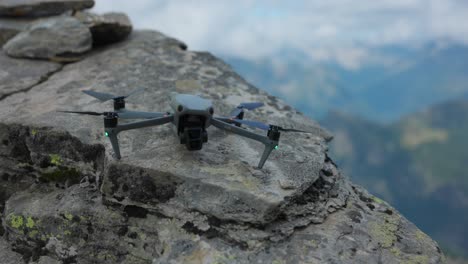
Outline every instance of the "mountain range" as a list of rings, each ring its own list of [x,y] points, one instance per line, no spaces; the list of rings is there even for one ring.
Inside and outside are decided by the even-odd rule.
[[[337,63],[314,61],[310,61],[304,53],[289,51],[279,54],[274,58],[250,60],[240,58],[224,57],[243,77],[264,89],[283,99],[311,117],[318,119],[323,118],[328,111],[337,110],[354,114],[381,123],[389,123],[397,120],[403,115],[424,109],[433,104],[456,98],[468,98],[468,47],[456,45],[447,46],[432,44],[428,44],[423,47],[415,48],[406,48],[395,46],[381,48],[372,52],[375,58],[355,69],[349,69]]]

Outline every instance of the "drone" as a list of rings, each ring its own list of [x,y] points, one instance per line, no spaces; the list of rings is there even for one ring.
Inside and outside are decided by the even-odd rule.
[[[185,144],[187,150],[192,151],[201,150],[204,143],[208,143],[208,134],[206,130],[210,125],[222,130],[226,131],[263,143],[265,147],[257,168],[262,169],[266,161],[273,150],[278,148],[281,132],[289,132],[312,133],[306,131],[289,128],[283,128],[279,126],[263,123],[258,121],[244,120],[244,110],[253,110],[263,106],[264,104],[260,102],[241,103],[231,111],[228,117],[214,115],[214,109],[211,101],[198,95],[186,94],[171,92],[170,97],[170,106],[174,112],[149,112],[133,111],[125,109],[125,99],[143,90],[139,89],[124,96],[116,96],[111,94],[89,90],[83,90],[82,92],[95,98],[102,102],[113,100],[113,105],[114,111],[108,112],[74,111],[58,111],[58,112],[78,114],[83,115],[104,116],[104,124],[105,136],[109,138],[116,159],[121,159],[119,144],[117,135],[121,132],[129,130],[162,125],[171,123],[176,127],[177,135],[180,140],[180,144]],[[262,135],[246,129],[241,125],[244,125],[266,131],[266,135]],[[145,119],[145,120],[119,124],[119,119]]]

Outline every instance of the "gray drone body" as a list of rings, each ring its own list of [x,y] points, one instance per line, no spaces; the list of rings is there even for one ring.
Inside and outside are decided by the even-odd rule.
[[[210,126],[210,121],[214,111],[212,105],[212,101],[194,95],[188,94],[181,94],[172,92],[170,96],[170,105],[173,110],[174,116],[174,122],[175,126],[179,128],[179,122],[181,117],[188,116],[200,118],[202,121],[203,119],[202,125],[206,128]]]
[[[255,121],[243,120],[244,113],[244,109],[252,110],[257,108],[263,106],[263,103],[245,103],[241,104],[232,110],[229,117],[214,116],[214,110],[211,101],[195,95],[175,93],[171,93],[170,98],[170,103],[173,113],[167,112],[150,112],[132,111],[125,109],[125,98],[136,92],[133,92],[126,96],[115,96],[110,94],[86,90],[83,92],[96,98],[102,101],[114,100],[114,111],[101,113],[95,112],[73,111],[61,111],[61,112],[92,115],[104,115],[104,121],[105,135],[109,138],[116,158],[121,159],[120,149],[117,136],[120,132],[128,130],[161,125],[172,123],[175,127],[181,144],[185,144],[187,149],[191,151],[201,150],[204,143],[208,142],[208,134],[206,130],[211,125],[220,129],[231,132],[244,137],[261,142],[265,147],[257,168],[262,168],[273,149],[277,148],[280,136],[280,131],[293,132],[309,132],[293,129],[284,129],[278,126],[270,125]],[[261,135],[245,129],[240,125],[245,125],[268,131],[266,135]],[[145,120],[119,124],[119,119],[145,119]]]

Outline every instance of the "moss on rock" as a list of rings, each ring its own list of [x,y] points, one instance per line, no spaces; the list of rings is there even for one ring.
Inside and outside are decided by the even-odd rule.
[[[70,167],[58,166],[58,167],[48,171],[43,172],[40,177],[41,180],[48,182],[58,182],[62,183],[66,182],[73,183],[78,183],[81,177],[81,173],[75,168]]]

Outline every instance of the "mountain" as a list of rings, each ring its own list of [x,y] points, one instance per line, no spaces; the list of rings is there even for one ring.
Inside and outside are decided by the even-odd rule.
[[[333,132],[335,137],[331,145],[331,152],[339,166],[350,175],[352,179],[395,205],[401,212],[440,242],[443,247],[448,248],[454,254],[467,256],[468,240],[468,229],[465,225],[468,221],[468,175],[466,169],[466,162],[468,158],[468,100],[457,100],[439,104],[417,113],[408,115],[393,124],[383,125],[347,114],[336,112],[329,113],[320,123]]]
[[[309,61],[307,55],[292,51],[284,52],[273,58],[253,60],[225,57],[228,62],[249,81],[275,95],[285,98],[287,102],[294,105],[301,111],[310,116],[321,118],[329,111],[336,110],[361,116],[367,119],[382,122],[394,122],[404,115],[421,110],[433,104],[460,97],[468,98],[468,46],[428,44],[417,48],[410,48],[395,46],[371,49],[372,60],[356,68],[349,69],[336,63],[315,61]]]

